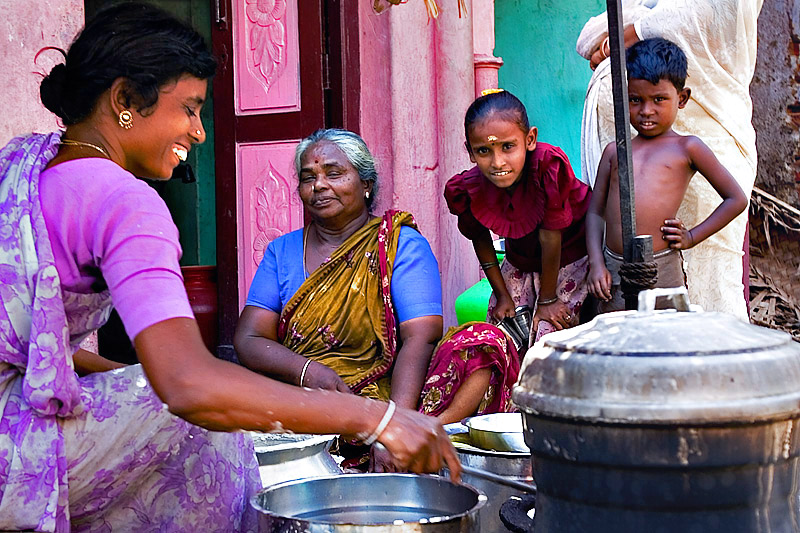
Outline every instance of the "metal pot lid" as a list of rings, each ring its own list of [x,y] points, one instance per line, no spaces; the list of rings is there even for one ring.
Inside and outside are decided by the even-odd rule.
[[[519,380],[513,391],[513,401],[522,411],[537,415],[610,423],[695,424],[741,423],[800,417],[800,346],[787,334],[744,323],[724,313],[668,311],[630,311],[601,315],[588,324],[550,334],[528,351],[524,359]]]

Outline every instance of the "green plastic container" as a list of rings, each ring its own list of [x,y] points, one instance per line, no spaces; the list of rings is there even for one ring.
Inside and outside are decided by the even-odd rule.
[[[488,308],[488,303],[492,292],[492,288],[487,278],[482,278],[481,280],[466,290],[457,297],[455,301],[455,308],[457,319],[459,325],[472,321],[485,321],[487,316]],[[502,263],[505,254],[502,252],[497,252],[498,261]]]

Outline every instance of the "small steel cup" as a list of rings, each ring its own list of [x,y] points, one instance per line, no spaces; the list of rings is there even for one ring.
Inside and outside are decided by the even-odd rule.
[[[528,348],[529,331],[522,328],[519,324],[516,317],[506,317],[497,324],[497,327],[506,333],[512,340],[518,353],[523,353]]]
[[[516,315],[513,318],[519,330],[525,335],[526,339],[529,337],[532,323],[532,312],[529,306],[525,305],[516,307],[515,311]]]

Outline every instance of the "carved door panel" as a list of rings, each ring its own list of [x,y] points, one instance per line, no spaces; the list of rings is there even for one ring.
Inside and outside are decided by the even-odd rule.
[[[278,236],[303,226],[303,209],[297,191],[293,162],[294,150],[299,140],[320,127],[344,125],[343,105],[326,106],[326,102],[341,100],[341,81],[330,83],[330,58],[334,58],[334,73],[340,81],[346,54],[341,54],[339,22],[344,13],[341,0],[212,0],[212,44],[221,64],[213,86],[214,95],[217,225],[217,249],[221,353],[230,348],[237,318],[243,306],[250,283],[268,244]],[[333,12],[335,23],[328,22]],[[329,28],[335,28],[333,38]]]

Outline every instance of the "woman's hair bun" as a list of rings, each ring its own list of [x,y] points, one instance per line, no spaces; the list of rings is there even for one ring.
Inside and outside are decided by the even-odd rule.
[[[46,108],[61,118],[65,119],[63,108],[62,106],[64,95],[67,76],[67,69],[65,64],[62,63],[55,66],[48,75],[44,77],[40,85],[40,94],[42,102]]]

